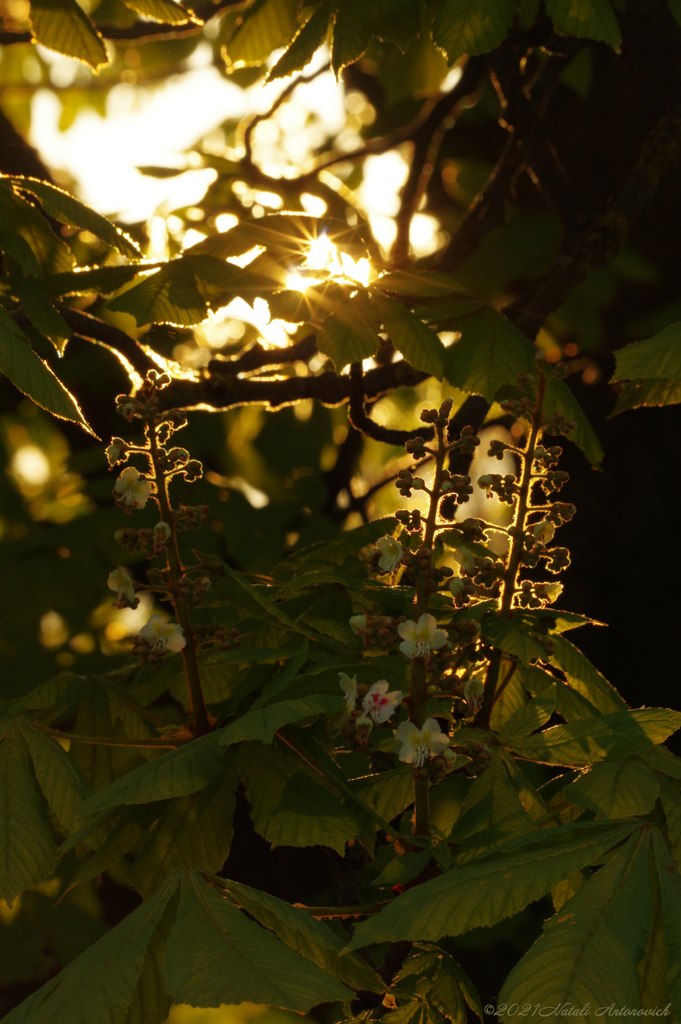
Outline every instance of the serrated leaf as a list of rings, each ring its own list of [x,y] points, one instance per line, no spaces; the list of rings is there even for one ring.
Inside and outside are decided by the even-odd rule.
[[[391,299],[374,292],[373,301],[380,315],[384,328],[394,345],[411,365],[418,369],[430,374],[441,380],[443,373],[443,367],[446,351],[436,333],[429,328],[410,310]]]
[[[431,271],[396,270],[382,274],[372,285],[372,290],[413,298],[434,298],[449,295],[459,290],[460,286],[454,279],[445,274]]]
[[[679,404],[681,400],[681,380],[665,378],[645,380],[636,380],[626,382],[618,396],[616,404],[610,416],[632,409],[644,406],[661,406]]]
[[[289,43],[297,31],[297,7],[296,0],[257,0],[244,14],[240,24],[223,51],[228,67],[252,66],[260,64],[268,58],[273,51]]]
[[[267,82],[286,77],[302,69],[309,63],[319,47],[324,43],[328,30],[329,11],[328,3],[322,2],[297,33],[289,46],[270,71],[267,77]]]
[[[38,209],[29,203],[14,191],[10,178],[0,175],[0,222],[5,230],[17,232],[28,243],[34,254],[43,274],[67,272],[73,268],[75,260],[70,250],[65,244],[53,231]]]
[[[504,739],[517,736],[526,736],[538,729],[548,721],[556,707],[556,690],[554,685],[545,689],[540,696],[535,697],[512,714],[501,727],[500,734]]]
[[[512,617],[508,617],[500,615],[486,615],[482,623],[482,633],[494,646],[508,654],[519,658],[525,666],[531,661],[548,657],[542,644],[531,636],[528,628],[523,622],[519,614],[515,613]]]
[[[260,744],[241,744],[237,751],[237,766],[250,806],[254,829],[270,843],[299,847],[319,845],[331,847],[343,855],[347,841],[360,835],[368,823],[354,807],[344,804],[333,787],[318,775],[306,774],[304,762],[295,763],[281,753],[276,746],[264,746]]]
[[[646,830],[634,834],[623,848],[615,852],[608,861],[547,924],[543,934],[510,973],[500,993],[500,1001],[528,1003],[547,1006],[568,1005],[578,1010],[572,1018],[585,1023],[591,1019],[590,1011],[583,1015],[579,1010],[586,1005],[626,1007],[632,1011],[640,1008],[638,965],[644,954],[651,928],[651,908],[648,863],[650,839]]]
[[[628,705],[614,688],[577,647],[564,637],[553,635],[554,652],[550,661],[564,671],[569,685],[577,691],[604,714],[626,709]]]
[[[352,786],[357,789],[357,794],[384,819],[390,821],[403,811],[414,802],[414,787],[413,772],[410,767],[401,767],[389,771],[359,778],[353,781]]]
[[[196,871],[182,877],[180,902],[174,929],[167,946],[164,973],[168,991],[176,1002],[197,1006],[219,1006],[224,1002],[237,1003],[246,1001],[278,1007],[304,1013],[320,1002],[351,998],[352,991],[298,953],[288,948],[274,935],[249,919],[232,905],[228,898],[207,884]]]
[[[441,955],[441,967],[434,984],[428,995],[428,999],[434,1003],[452,1022],[458,1022],[464,1024],[467,1018],[466,1011],[466,1004],[480,1019],[484,1019],[480,998],[473,984],[460,966],[452,957],[445,953]]]
[[[565,381],[553,377],[547,384],[544,405],[544,413],[546,420],[558,413],[576,422],[576,426],[566,436],[582,450],[592,465],[599,466],[604,456],[603,449],[597,436],[581,407],[568,387]]]
[[[340,956],[345,944],[343,940],[325,924],[317,920],[304,910],[268,894],[229,880],[220,882],[244,909],[262,925],[272,931],[288,946],[314,962],[317,966],[352,988],[378,992],[383,991],[385,986],[374,970],[360,956]]]
[[[0,897],[10,904],[21,891],[48,878],[56,868],[56,849],[34,776],[30,754],[19,723],[13,723],[0,741]]]
[[[681,878],[670,857],[667,848],[658,832],[653,830],[652,840],[658,874],[659,892],[662,912],[665,961],[667,986],[676,1019],[681,1013]]]
[[[164,809],[159,801],[155,803],[125,808],[112,821],[109,810],[99,813],[91,822],[80,829],[61,846],[60,850],[62,854],[75,845],[77,838],[96,848],[94,852],[89,858],[84,858],[71,884],[75,886],[97,877],[114,865],[144,838]],[[147,893],[154,892],[156,887],[150,888]],[[160,875],[159,880],[166,876]]]
[[[345,704],[342,694],[337,697],[325,694],[317,694],[306,697],[284,701],[264,707],[254,708],[248,711],[236,721],[227,726],[223,731],[220,745],[227,746],[237,742],[255,740],[265,743],[271,743],[276,732],[285,725],[322,714],[335,714],[340,712]]]
[[[32,756],[35,774],[42,790],[51,808],[58,819],[68,832],[74,831],[81,826],[81,816],[80,809],[84,799],[92,793],[89,784],[76,765],[56,739],[47,735],[27,722],[21,721],[21,729]]]
[[[181,25],[192,22],[198,24],[202,24],[201,19],[174,0],[124,0],[125,5],[146,17],[162,23]]]
[[[72,1024],[76,1021],[100,1024],[126,1024],[128,1010],[135,999],[138,981],[142,973],[145,955],[153,936],[179,883],[175,876],[167,880],[149,901],[145,902],[21,1004],[6,1017],[7,1024]]]
[[[456,329],[460,330],[462,336],[445,351],[444,374],[449,383],[465,392],[480,394],[491,402],[502,384],[516,385],[518,374],[534,371],[533,348],[524,336],[503,314],[492,308],[485,308],[461,320]]]
[[[54,274],[45,278],[43,285],[46,294],[53,297],[82,294],[95,291],[100,292],[104,295],[110,294],[131,281],[149,268],[145,265],[123,265],[85,268],[68,273]]]
[[[139,326],[155,323],[165,323],[176,326],[195,326],[208,316],[207,304],[197,288],[193,270],[183,259],[166,264],[161,270],[153,272],[131,288],[111,300],[107,307],[113,312],[124,312],[132,315]]]
[[[338,77],[344,68],[358,60],[365,52],[372,38],[372,30],[370,22],[366,19],[359,16],[357,0],[348,0],[343,4],[337,6],[331,50],[331,63],[334,73]]]
[[[36,40],[49,49],[84,62],[96,71],[110,62],[102,37],[92,22],[75,0],[31,0],[30,20]]]
[[[546,0],[546,11],[557,29],[563,34],[607,43],[615,49],[619,49],[621,41],[621,32],[614,12],[609,0]]]
[[[664,813],[667,828],[667,832],[674,859],[677,865],[681,864],[681,795],[676,787],[664,779],[659,779],[659,786],[660,798]]]
[[[231,765],[227,771],[213,779],[204,790],[173,801],[167,809],[139,851],[130,872],[130,880],[144,898],[155,890],[163,879],[177,869],[199,868],[211,872],[220,871],[229,855],[233,834],[233,818],[238,780],[236,772]]]
[[[20,267],[24,277],[33,277],[39,279],[43,279],[43,270],[36,256],[28,242],[17,230],[0,230],[0,250],[15,260]]]
[[[591,718],[600,714],[595,705],[580,693],[556,678],[550,673],[536,666],[518,666],[515,676],[526,690],[536,696],[543,693],[550,687],[555,688],[556,700],[556,710],[567,722]]]
[[[51,303],[44,292],[41,281],[32,277],[26,278],[17,274],[13,275],[12,288],[25,314],[32,325],[52,342],[61,356],[64,352],[67,342],[71,337],[73,332],[64,319]]]
[[[92,432],[74,398],[58,379],[49,367],[31,348],[27,337],[5,311],[0,308],[0,372],[9,378],[16,387],[40,406],[59,418],[70,420],[79,424],[90,433]]]
[[[364,315],[364,311],[356,298],[348,302],[346,309],[342,312],[333,313],[325,319],[321,327],[317,332],[317,347],[334,362],[337,372],[341,372],[348,364],[361,361],[374,355],[378,348],[380,341],[378,334],[378,321],[373,323]]]
[[[493,749],[490,764],[486,771],[475,779],[468,793],[450,838],[450,842],[459,843],[469,840],[467,848],[461,848],[457,854],[457,860],[469,860],[477,855],[480,849],[490,845],[490,841],[503,841],[510,835],[519,835],[533,832],[533,827],[510,776],[508,765],[498,749]]]
[[[506,741],[520,756],[546,763],[577,767],[590,765],[603,760],[616,760],[645,750],[658,743],[662,743],[681,726],[681,713],[669,709],[647,708],[609,714],[596,718],[555,726],[528,737],[520,738],[512,737]]]
[[[131,259],[142,259],[142,254],[134,241],[121,230],[100,214],[65,191],[47,182],[32,178],[14,176],[9,179],[16,189],[26,191],[38,198],[43,208],[48,215],[69,226],[87,230],[123,254]]]
[[[83,814],[94,814],[107,808],[113,808],[124,805],[149,803],[153,801],[188,795],[206,786],[224,767],[225,752],[219,747],[220,731],[197,738],[175,749],[148,763],[133,769],[105,788],[89,797],[82,807]]]
[[[166,1020],[172,1002],[167,993],[163,973],[163,967],[167,943],[172,931],[180,895],[176,891],[168,902],[162,917],[152,936],[145,952],[143,966],[124,1024],[157,1024]]]
[[[385,886],[393,886],[397,884],[406,884],[418,876],[429,864],[433,857],[433,849],[429,847],[425,849],[406,853],[394,857],[377,877],[373,879],[372,885],[380,887]]]
[[[616,368],[611,381],[669,378],[676,380],[681,379],[681,322],[666,327],[649,339],[630,344],[615,352]]]
[[[640,756],[643,761],[651,768],[658,772],[676,779],[681,779],[681,759],[674,755],[668,748],[661,746],[656,746],[647,751],[642,752]]]
[[[436,941],[444,936],[459,935],[473,928],[491,925],[517,912],[549,891],[559,881],[592,862],[631,833],[632,825],[606,822],[588,822],[553,828],[546,832],[540,831],[508,841],[496,847],[488,859],[469,862],[402,894],[374,917],[358,924],[348,950],[377,942],[410,939],[414,941]]]
[[[487,53],[499,46],[507,36],[512,24],[516,6],[514,0],[443,0],[433,22],[432,35],[435,43],[446,55],[450,65],[463,55],[478,55]]]
[[[627,760],[598,764],[575,780],[563,790],[563,798],[569,802],[595,811],[603,817],[615,819],[647,814],[654,806],[659,793],[659,782],[655,775],[646,765]]]

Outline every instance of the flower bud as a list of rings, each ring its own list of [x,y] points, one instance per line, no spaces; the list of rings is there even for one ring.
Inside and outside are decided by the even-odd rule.
[[[552,522],[544,520],[536,524],[532,527],[532,532],[536,540],[543,544],[549,543],[553,538],[555,534],[555,527]]]
[[[419,477],[413,479],[411,486],[416,490],[425,489],[425,481],[421,478],[417,478]]]
[[[451,579],[448,585],[448,589],[454,598],[458,597],[462,593],[464,589],[464,584],[463,580],[459,577],[455,577]]]

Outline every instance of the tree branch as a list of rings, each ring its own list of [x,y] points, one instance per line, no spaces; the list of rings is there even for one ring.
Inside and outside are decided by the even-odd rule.
[[[425,426],[408,431],[389,429],[374,422],[367,413],[364,404],[365,396],[364,376],[361,361],[351,364],[350,370],[349,407],[348,417],[353,426],[367,436],[384,443],[403,447],[406,441],[417,436],[421,436],[426,440],[432,439],[434,432],[433,427]]]

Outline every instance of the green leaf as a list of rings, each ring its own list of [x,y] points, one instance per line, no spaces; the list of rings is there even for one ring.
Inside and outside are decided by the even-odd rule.
[[[59,418],[74,421],[92,433],[77,404],[75,399],[61,383],[48,365],[33,352],[27,337],[5,311],[0,308],[0,372],[9,378],[16,387],[40,406]]]
[[[577,647],[564,637],[553,635],[554,652],[551,661],[564,671],[569,685],[583,696],[603,714],[626,709],[627,705],[614,688]]]
[[[546,925],[544,932],[510,973],[499,995],[499,1000],[553,1006],[557,1004],[580,1008],[589,1002],[592,1007],[606,1007],[611,1004],[634,1011],[640,1007],[638,964],[644,955],[652,924],[648,862],[650,839],[647,831],[643,830],[633,835],[623,848],[615,852],[609,860]],[[571,1018],[586,1023],[592,1016],[578,1013]]]
[[[28,242],[18,231],[0,230],[0,250],[15,260],[20,267],[24,277],[33,277],[39,280],[43,278],[42,268],[36,256]]]
[[[665,740],[681,726],[681,713],[667,709],[645,708],[632,711],[617,712],[596,718],[555,726],[528,737],[520,738],[512,737],[506,741],[520,756],[546,763],[576,767],[585,766],[608,759],[613,760],[635,754]]]
[[[36,40],[44,46],[57,52],[77,59],[87,64],[96,71],[110,62],[103,39],[92,22],[75,0],[31,0],[30,18]]]
[[[113,312],[124,312],[132,315],[139,326],[155,323],[165,323],[176,326],[193,326],[205,320],[208,314],[206,302],[198,290],[191,265],[181,258],[144,277],[141,282],[109,301],[108,308]]]
[[[196,871],[182,877],[180,901],[175,926],[167,947],[164,972],[168,990],[175,1002],[204,1007],[246,1001],[278,1007],[304,1013],[320,1002],[349,999],[352,995],[351,990],[301,955],[290,949],[271,933],[249,919],[232,905],[228,898],[206,883]]]
[[[663,930],[665,953],[666,980],[676,1019],[681,1015],[681,878],[670,857],[668,850],[657,830],[652,832],[653,846],[658,873],[659,890],[663,921]]]
[[[582,450],[592,465],[597,466],[601,464],[604,455],[602,447],[598,438],[581,407],[568,387],[565,381],[553,377],[548,383],[546,390],[544,406],[544,415],[547,420],[558,413],[576,422],[576,426],[566,436]]]
[[[397,884],[406,884],[418,876],[430,863],[433,857],[432,847],[421,850],[405,853],[391,859],[381,873],[371,883],[377,887],[387,886],[391,887]]]
[[[178,886],[178,877],[174,876],[166,881],[154,896],[131,913],[74,961],[6,1016],[7,1024],[72,1024],[76,1021],[95,1024],[127,1024],[127,1011],[137,996],[137,984],[142,973],[146,952],[166,909]]]
[[[29,751],[19,723],[13,723],[0,741],[0,897],[11,903],[18,893],[48,878],[56,868],[56,850],[33,772]]]
[[[123,265],[89,268],[83,268],[70,273],[54,274],[46,278],[43,286],[47,295],[54,297],[82,294],[95,291],[107,295],[115,291],[149,269],[147,265]]]
[[[630,344],[615,352],[616,368],[611,380],[616,381],[625,380],[670,378],[677,381],[681,378],[681,323],[675,323],[666,327],[651,338]]]
[[[143,966],[124,1024],[156,1024],[167,1019],[172,1001],[167,993],[163,974],[166,946],[172,930],[179,900],[179,892],[175,892],[168,903],[161,919],[152,936],[145,953]]]
[[[492,842],[505,840],[511,835],[520,835],[534,832],[533,827],[521,801],[517,790],[510,777],[509,768],[498,748],[493,750],[490,764],[486,771],[475,779],[468,793],[450,838],[451,842],[459,843],[466,840],[470,840],[467,848],[462,848],[457,855],[458,860],[469,860]]]
[[[69,226],[87,230],[132,260],[142,259],[142,254],[136,244],[130,237],[104,217],[65,191],[47,182],[32,178],[15,176],[10,179],[15,188],[30,193],[38,198],[45,212],[50,216]]]
[[[441,381],[443,373],[443,363],[446,351],[436,333],[429,328],[408,309],[397,302],[374,292],[373,301],[380,315],[384,328],[394,345],[409,363],[416,368],[432,375]]]
[[[123,809],[121,813],[112,821],[107,811],[102,812],[71,836],[59,849],[62,854],[75,846],[77,841],[83,841],[96,849],[93,855],[83,860],[71,884],[75,886],[97,877],[114,865],[146,836],[161,812],[163,806],[158,802]],[[155,892],[155,887],[150,887],[146,892]],[[163,879],[164,874],[159,874],[159,881]]]
[[[358,295],[348,302],[344,310],[333,313],[325,319],[317,334],[317,342],[319,350],[332,359],[338,372],[351,363],[359,362],[374,355],[378,348],[380,340],[378,336],[379,323],[370,309],[368,316],[366,305],[360,302]]]
[[[396,270],[382,274],[371,286],[373,291],[386,292],[397,295],[415,298],[433,298],[448,295],[458,291],[460,286],[454,279],[445,274],[431,271]]]
[[[545,894],[559,881],[596,860],[630,833],[633,826],[607,822],[588,822],[553,828],[512,839],[496,847],[488,859],[469,862],[404,893],[373,917],[357,925],[353,939],[347,948],[351,950],[375,942],[409,939],[416,941],[436,941],[444,936],[458,935],[477,927],[489,926],[514,914]]]
[[[661,379],[637,380],[626,382],[618,396],[616,404],[610,416],[632,409],[644,406],[661,406],[679,404],[681,400],[681,379],[659,378]]]
[[[280,752],[276,745],[271,747],[260,744],[243,744],[238,747],[237,766],[250,806],[251,816],[255,830],[269,842],[278,845],[300,847],[319,845],[328,846],[343,855],[347,841],[360,835],[367,826],[367,820],[353,807],[343,803],[334,787],[300,761],[294,762]]]
[[[478,55],[487,53],[496,48],[506,37],[512,24],[516,6],[514,0],[443,0],[433,23],[432,32],[434,42],[446,55],[450,65],[463,55]]]
[[[352,783],[352,788],[356,788],[358,795],[383,818],[390,821],[412,804],[414,800],[414,787],[413,772],[411,767],[401,767],[391,770],[355,779]]]
[[[568,722],[596,717],[600,714],[597,708],[583,695],[537,666],[518,667],[514,676],[532,695],[538,695],[545,692],[548,686],[555,688],[556,700],[556,710]]]
[[[267,59],[273,51],[289,43],[297,31],[297,7],[296,0],[257,0],[254,4],[245,12],[237,29],[223,51],[223,55],[229,68],[258,65]]]
[[[267,77],[267,82],[286,77],[304,68],[311,60],[317,50],[325,41],[328,30],[329,11],[328,3],[323,1],[300,29],[289,46],[270,71]]]
[[[660,789],[660,797],[666,822],[668,836],[674,859],[677,865],[681,864],[681,796],[677,787],[672,785],[665,779],[660,779],[659,785]]]
[[[170,24],[183,25],[191,22],[202,25],[201,19],[174,0],[124,0],[126,6],[147,17],[159,22]]]
[[[681,759],[674,755],[668,748],[661,746],[656,746],[641,753],[641,759],[651,768],[665,775],[670,776],[676,779],[681,779]]]
[[[491,402],[502,384],[516,385],[518,373],[534,371],[533,348],[524,336],[503,314],[492,308],[485,308],[459,321],[456,328],[461,332],[461,337],[445,351],[444,374],[449,383],[465,392],[480,394]]]
[[[508,654],[519,658],[525,666],[531,661],[539,659],[546,659],[547,655],[544,646],[530,635],[528,627],[523,621],[520,614],[516,612],[510,617],[499,615],[486,615],[482,622],[482,633],[484,637],[492,642],[494,646]]]
[[[233,837],[233,818],[238,780],[236,772],[231,765],[226,772],[214,778],[204,790],[173,801],[141,848],[130,871],[130,881],[145,898],[157,888],[165,877],[177,869],[197,867],[210,872],[219,871],[227,860]]]
[[[504,739],[526,736],[538,729],[548,721],[556,707],[556,690],[554,685],[547,688],[538,696],[531,700],[512,714],[501,727],[500,734]]]
[[[668,0],[668,5],[671,12],[673,16],[679,25],[681,25],[681,0]]]
[[[104,789],[92,795],[82,806],[83,814],[94,814],[104,809],[124,805],[148,803],[153,801],[188,795],[206,786],[224,767],[224,752],[219,745],[220,735],[219,731],[193,740],[125,774]]]
[[[245,740],[257,740],[263,743],[271,743],[276,732],[285,725],[322,714],[335,714],[340,712],[345,704],[342,694],[337,697],[325,694],[318,694],[307,697],[285,701],[267,706],[252,709],[222,731],[221,745],[226,746]]]
[[[647,814],[654,806],[660,790],[659,782],[655,775],[646,765],[629,760],[600,763],[580,776],[563,790],[563,798],[578,806],[593,810],[603,817],[614,819]]]
[[[557,29],[564,34],[608,43],[615,49],[619,49],[621,41],[621,33],[616,17],[609,0],[546,0],[546,11]]]
[[[5,230],[17,232],[28,243],[36,258],[42,273],[57,273],[70,271],[74,265],[74,257],[70,250],[52,230],[39,210],[15,192],[9,178],[0,175],[0,222]]]
[[[48,803],[61,824],[71,833],[80,827],[81,821],[80,809],[84,800],[91,792],[89,784],[76,765],[56,739],[47,735],[27,722],[22,720],[21,727],[24,738],[30,750],[37,779]]]
[[[31,324],[52,342],[60,355],[63,355],[67,342],[71,337],[73,332],[59,312],[54,307],[47,297],[42,287],[42,282],[32,277],[26,279],[14,274],[12,284],[12,289],[20,303],[23,310]]]
[[[465,1004],[483,1021],[484,1017],[480,998],[473,984],[460,966],[452,957],[445,953],[442,957],[440,970],[433,986],[428,995],[428,999],[434,1003],[450,1020],[461,1024],[465,1024],[467,1018]]]
[[[331,928],[317,920],[304,910],[268,894],[233,881],[220,879],[220,884],[225,887],[236,902],[262,925],[275,933],[285,944],[312,961],[319,967],[353,989],[379,992],[384,990],[385,985],[368,963],[360,957],[353,955],[339,956],[346,944]]]

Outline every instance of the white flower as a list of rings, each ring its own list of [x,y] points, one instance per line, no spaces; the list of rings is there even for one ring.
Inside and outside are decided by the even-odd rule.
[[[362,631],[366,629],[367,621],[366,615],[360,614],[352,616],[349,620],[349,623],[352,630],[355,635],[359,635]]]
[[[555,525],[549,521],[544,520],[536,524],[532,528],[533,534],[536,540],[543,544],[549,543],[553,538],[555,534]]]
[[[109,574],[107,582],[108,588],[117,593],[117,608],[123,608],[127,606],[136,606],[139,600],[136,596],[132,579],[128,573],[122,569],[116,569]]]
[[[381,724],[390,718],[394,710],[402,702],[403,694],[400,690],[388,692],[389,684],[386,680],[381,680],[372,685],[362,702],[362,707],[365,715],[371,717],[376,724]]]
[[[131,506],[141,510],[146,504],[151,492],[150,483],[145,479],[141,478],[138,470],[134,467],[128,466],[120,474],[114,486],[114,492],[120,504]]]
[[[467,574],[475,567],[475,556],[466,549],[462,547],[454,551],[453,556],[460,566],[463,572]]]
[[[542,583],[535,584],[535,592],[537,597],[550,603],[556,602],[561,593],[563,588],[562,584],[555,582]]]
[[[351,678],[345,673],[339,671],[339,677],[340,685],[345,696],[345,717],[347,718],[354,711],[356,702],[358,698],[357,681],[355,676]]]
[[[421,767],[431,757],[440,754],[448,747],[449,739],[445,734],[441,732],[435,719],[429,718],[424,723],[423,727],[419,729],[411,722],[403,722],[395,731],[395,737],[400,747],[398,754],[399,760],[412,764],[416,767]]]
[[[178,652],[185,646],[186,642],[181,626],[172,622],[167,622],[158,615],[152,615],[146,624],[140,631],[140,636],[155,653],[162,653],[168,650]]]
[[[406,656],[410,658],[418,657],[423,658],[428,658],[433,650],[439,649],[447,643],[448,632],[437,628],[436,618],[426,613],[421,615],[417,623],[413,620],[408,620],[398,625],[398,631],[403,640],[399,649]]]
[[[381,557],[378,562],[379,568],[386,572],[392,572],[397,568],[401,561],[403,554],[403,549],[401,544],[393,537],[387,535],[380,538],[376,543],[376,547],[381,553]]]
[[[481,706],[481,699],[484,689],[484,682],[480,679],[470,679],[464,684],[463,693],[469,708],[474,714]]]
[[[154,550],[156,554],[159,554],[162,549],[166,544],[171,535],[171,529],[168,523],[161,521],[155,525],[153,533],[154,535]]]

